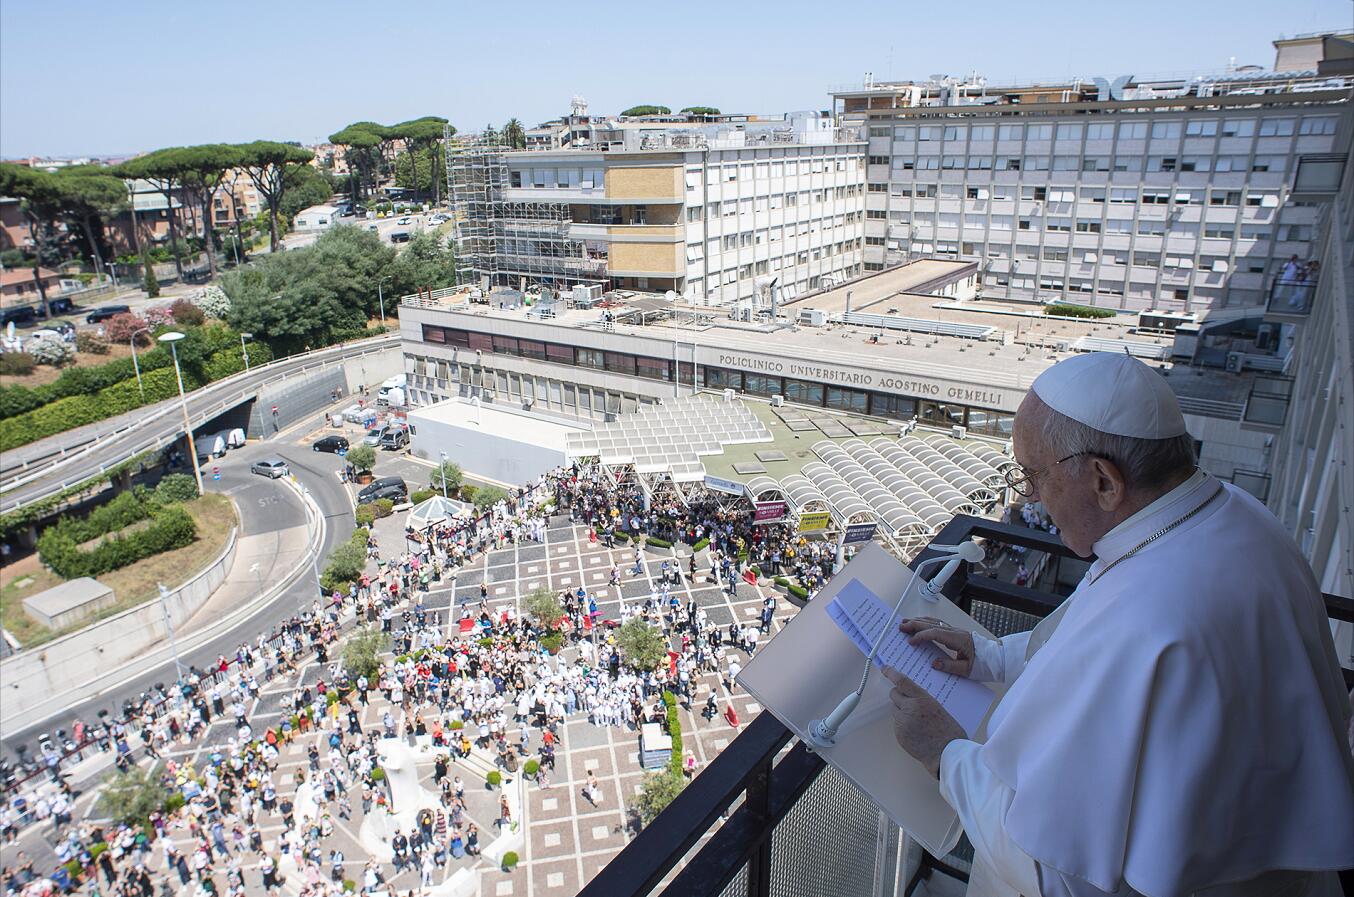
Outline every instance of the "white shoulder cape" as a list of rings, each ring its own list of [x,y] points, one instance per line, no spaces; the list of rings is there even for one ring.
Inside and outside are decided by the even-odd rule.
[[[1034,860],[1112,893],[1124,884],[1149,897],[1184,894],[1208,885],[1248,880],[1270,869],[1325,870],[1354,866],[1354,763],[1344,742],[1350,711],[1321,596],[1307,564],[1275,518],[1251,496],[1229,485],[1205,510],[1077,592],[1051,639],[1034,655],[993,714],[981,759],[1015,794],[1005,821],[1011,839]],[[1219,483],[1208,476],[1183,499],[1100,542],[1088,578],[1211,495]]]

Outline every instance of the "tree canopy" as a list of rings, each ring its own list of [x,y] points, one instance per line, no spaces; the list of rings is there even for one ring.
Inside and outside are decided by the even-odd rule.
[[[231,300],[230,321],[238,329],[264,335],[275,351],[292,352],[335,342],[364,331],[377,303],[377,283],[394,262],[395,250],[382,242],[376,233],[350,226],[338,226],[323,233],[313,246],[306,249],[271,254],[223,278],[222,287]]]
[[[313,153],[293,144],[270,141],[255,141],[237,146],[241,156],[241,165],[248,175],[256,190],[263,198],[269,209],[270,221],[270,245],[273,252],[277,251],[279,240],[279,219],[281,212],[281,203],[286,191],[288,174],[303,165],[308,165],[313,158]]]
[[[720,109],[709,106],[689,106],[680,110],[681,112],[695,116],[715,116],[720,114]]]
[[[619,114],[623,117],[631,117],[653,115],[665,115],[671,113],[671,108],[660,105],[643,104],[630,107]]]

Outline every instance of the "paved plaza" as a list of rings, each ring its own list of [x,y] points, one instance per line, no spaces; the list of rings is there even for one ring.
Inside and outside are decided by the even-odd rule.
[[[643,783],[637,728],[595,726],[581,710],[561,726],[555,769],[545,787],[526,782],[524,805],[515,814],[522,837],[519,867],[507,872],[485,858],[450,859],[447,875],[466,867],[480,876],[480,895],[544,895],[558,897],[574,894],[635,835],[628,806]],[[686,575],[689,547],[645,550],[642,575],[633,574],[634,548],[626,544],[610,549],[589,539],[588,529],[556,514],[546,527],[544,543],[526,543],[486,553],[431,586],[423,605],[453,637],[463,604],[478,610],[481,581],[488,586],[487,600],[495,616],[541,585],[557,592],[582,586],[597,597],[599,620],[620,620],[623,602],[640,602],[658,591],[658,572],[664,560],[682,562],[683,583],[672,591],[684,602],[693,598],[714,624],[726,629],[732,621],[756,626],[765,596],[777,595],[776,631],[796,609],[777,592],[741,581],[735,598],[710,581],[704,551],[698,557],[695,581]],[[684,748],[695,752],[698,774],[739,732],[721,713],[706,721],[701,712],[712,689],[722,712],[731,701],[742,726],[761,709],[748,695],[731,689],[724,671],[700,674],[691,707],[679,705]],[[486,786],[484,772],[495,761],[491,753],[476,749],[468,761],[452,761],[448,775],[464,779],[467,816],[479,829],[481,847],[497,837],[498,791]],[[281,724],[283,705],[300,686],[332,679],[336,668],[318,666],[312,656],[293,676],[267,683],[248,715],[255,732]],[[345,854],[344,877],[360,884],[368,856],[358,838],[363,816],[355,782],[351,818],[340,818],[334,802],[329,807],[335,830],[320,843],[326,859],[335,847]],[[168,759],[202,769],[212,750],[233,735],[233,725],[219,716],[205,735],[164,755]],[[307,766],[307,749],[323,737],[312,730],[282,747],[274,777],[281,795],[291,790],[294,774]],[[18,844],[5,847],[4,863],[11,863],[20,847],[41,867],[52,861],[53,826],[48,822],[26,828]],[[383,557],[398,556],[404,545],[402,512],[375,525]],[[386,709],[398,715],[374,688],[361,716],[364,730],[379,730]],[[388,887],[401,893],[419,890],[419,873],[411,868],[396,876],[388,863],[384,867]],[[239,856],[249,893],[263,893],[258,870],[259,856],[247,850]],[[264,843],[274,843],[283,827],[280,815],[259,814]],[[418,757],[418,783],[433,793],[433,752]],[[172,828],[169,834],[183,853],[192,855],[192,838],[186,828]],[[590,772],[596,777],[602,793],[595,805],[584,796],[582,787]],[[76,820],[91,816],[92,788],[76,803]],[[196,885],[179,886],[178,877],[169,875],[180,897],[193,895]],[[608,586],[613,564],[622,570],[620,589]],[[153,851],[157,882],[164,877],[159,846]],[[282,891],[296,895],[302,883],[295,873]],[[747,662],[744,653],[726,643],[727,657]],[[541,745],[541,730],[531,727],[531,752]],[[217,858],[217,877],[223,879],[227,858]],[[569,646],[563,656],[572,661],[578,649]],[[508,738],[515,742],[519,729],[510,724]]]

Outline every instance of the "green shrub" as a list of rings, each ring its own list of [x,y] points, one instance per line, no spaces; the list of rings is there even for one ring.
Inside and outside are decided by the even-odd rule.
[[[455,731],[464,729],[465,725],[464,720],[453,720],[449,725],[451,730]]]
[[[773,581],[775,585],[782,587],[786,587],[791,584],[787,577],[781,576],[776,576]]]
[[[469,484],[465,484],[461,486],[459,491],[461,500],[473,503],[476,494],[478,490],[476,486]]]
[[[461,488],[463,481],[463,471],[456,463],[448,460],[440,463],[437,470],[433,474],[431,480],[431,489],[438,491],[444,490],[451,495]]]
[[[366,563],[367,540],[370,532],[368,528],[359,525],[347,542],[334,549],[321,576],[321,586],[327,591],[346,591],[351,583],[357,580],[365,569]]]
[[[412,504],[417,505],[439,494],[431,489],[420,489],[411,493],[410,500]]]
[[[519,863],[519,857],[517,853],[513,851],[508,851],[503,855],[502,862],[503,869],[511,870]]]
[[[170,814],[175,812],[185,806],[187,801],[185,796],[180,792],[172,792],[166,799],[164,806],[164,812]]]
[[[561,649],[563,645],[563,635],[558,632],[551,632],[541,637],[540,644],[543,648],[553,654],[558,653]]]
[[[25,352],[5,352],[0,354],[0,375],[7,376],[24,376],[32,373],[36,364],[32,356]],[[7,389],[24,389],[24,387],[7,387]]]
[[[342,888],[345,893],[354,893],[357,888],[356,881],[349,879],[344,879],[342,883]]]
[[[502,781],[502,774],[497,770],[492,770],[486,774],[486,784],[490,787],[498,787]]]
[[[116,525],[125,517],[119,516],[123,509],[112,508],[118,498],[81,521],[63,520],[45,530],[38,542],[39,554],[44,564],[65,579],[98,575],[127,566],[144,558],[186,546],[196,538],[196,524],[187,511],[177,506],[155,509],[159,506],[146,502],[154,513],[150,525],[125,535],[114,532],[129,524]],[[108,533],[112,533],[88,551],[80,548],[80,544]],[[107,511],[97,527],[89,521],[102,511]]]
[[[557,595],[550,589],[544,586],[537,586],[526,597],[523,603],[523,608],[529,617],[539,625],[551,629],[557,625],[563,614],[563,607]]]
[[[1045,315],[1079,318],[1099,319],[1115,317],[1116,313],[1111,309],[1093,306],[1089,306],[1070,303],[1056,302],[1044,306]]]
[[[534,776],[538,773],[540,766],[539,761],[533,758],[526,761],[523,767],[524,774],[529,777]]]
[[[157,485],[155,491],[156,498],[163,504],[170,504],[193,500],[198,497],[198,492],[195,478],[191,475],[182,473],[172,473],[163,477]]]
[[[75,343],[78,352],[100,355],[105,355],[109,353],[110,349],[108,342],[97,337],[95,333],[88,331],[77,331]]]
[[[383,518],[393,515],[394,501],[388,498],[381,498],[374,502],[369,503],[375,507],[378,518]]]
[[[489,509],[499,501],[507,498],[507,491],[498,486],[485,486],[476,491],[473,501],[474,506],[481,511]]]
[[[385,774],[383,769],[379,767],[374,767],[370,773],[370,777],[373,782],[382,782],[385,778]]]
[[[360,472],[368,472],[372,470],[376,462],[376,453],[374,448],[364,443],[360,443],[349,449],[345,456],[345,461],[356,470]]]
[[[646,776],[642,784],[641,791],[636,796],[633,807],[641,826],[649,825],[676,797],[686,785],[685,777],[679,772],[669,767]]]
[[[206,312],[187,298],[181,298],[174,301],[170,308],[170,313],[175,323],[187,327],[199,326],[205,323],[206,317]]]
[[[623,531],[618,530],[614,532],[614,538],[617,542],[624,543],[628,543],[631,538],[629,534]]]
[[[707,548],[710,543],[710,539],[702,537],[692,547],[694,552],[698,552]]]
[[[787,586],[788,593],[793,596],[802,600],[806,600],[808,597],[808,590],[800,586],[792,583]]]
[[[662,549],[671,548],[672,543],[666,540],[656,537],[650,536],[645,539],[645,545]]]
[[[386,649],[387,637],[378,627],[368,626],[356,632],[344,641],[339,657],[344,671],[354,680],[363,676],[371,680],[379,670],[381,653]]]
[[[484,637],[477,639],[477,644],[482,647],[489,647],[493,645],[494,641],[493,637]]]
[[[669,645],[660,630],[639,617],[632,617],[623,624],[617,634],[617,644],[624,659],[638,670],[653,670],[660,663],[667,659]]]
[[[370,504],[364,504],[358,506],[355,512],[355,518],[358,526],[369,527],[373,524],[377,516],[376,509]]]
[[[761,578],[761,572],[759,566],[755,565],[751,565],[747,568],[759,579]]]
[[[99,366],[71,368],[50,385],[33,389],[13,385],[0,390],[0,453],[27,443],[177,396],[177,381],[169,354],[157,348],[141,354],[142,376],[139,388],[130,358],[115,360]],[[219,348],[200,362],[183,361],[184,390],[193,390],[244,369],[237,336],[224,328],[210,327],[194,329],[193,334],[222,330],[234,337],[232,348]],[[198,337],[179,354],[210,349],[220,337]],[[266,345],[258,344],[250,348],[251,364],[262,364],[273,358]]]
[[[338,703],[340,699],[340,697],[337,691],[332,689],[326,692],[326,706],[331,706]]]
[[[671,750],[669,768],[678,775],[682,774],[683,746],[680,719],[676,696],[670,691],[664,691],[661,696],[666,708],[666,727],[671,740]]]

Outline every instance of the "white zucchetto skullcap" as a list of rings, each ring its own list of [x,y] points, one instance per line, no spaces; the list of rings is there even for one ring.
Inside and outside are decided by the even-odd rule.
[[[1047,369],[1035,379],[1030,389],[1050,408],[1099,432],[1126,437],[1149,439],[1165,439],[1179,436],[1188,432],[1177,399],[1164,377],[1155,370],[1137,359],[1125,354],[1090,352],[1068,358]]]

